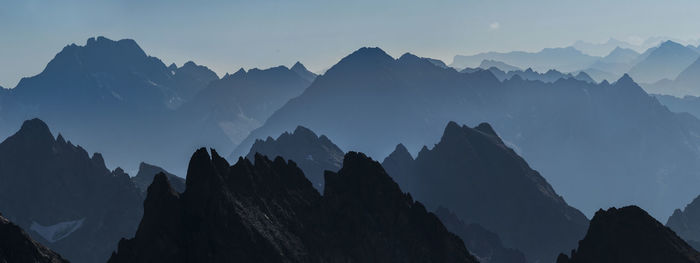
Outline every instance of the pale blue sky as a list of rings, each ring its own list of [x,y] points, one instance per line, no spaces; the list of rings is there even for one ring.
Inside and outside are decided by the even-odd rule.
[[[546,47],[568,46],[577,40],[601,42],[613,37],[624,40],[660,36],[688,39],[700,37],[700,21],[697,17],[700,1],[688,0],[657,1],[607,0],[580,1],[568,0],[517,1],[475,0],[332,1],[326,0],[197,1],[158,0],[154,1],[62,0],[0,0],[0,86],[13,87],[21,77],[34,75],[40,72],[51,58],[66,45],[73,43],[84,45],[87,38],[102,35],[112,39],[131,38],[136,40],[148,54],[159,57],[167,64],[174,62],[180,65],[189,60],[208,66],[220,74],[244,68],[290,65],[299,60],[314,71],[320,71],[332,65],[339,59],[362,46],[379,46],[394,57],[406,52],[442,59],[449,64],[455,54],[470,54],[483,51],[536,50]]]

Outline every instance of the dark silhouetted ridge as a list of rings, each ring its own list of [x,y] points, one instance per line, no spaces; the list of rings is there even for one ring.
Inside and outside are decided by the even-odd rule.
[[[359,153],[349,152],[344,158],[343,168],[337,173],[327,172],[328,183],[323,197],[314,189],[294,162],[276,158],[272,160],[257,153],[254,163],[241,157],[232,167],[214,151],[209,155],[205,148],[193,153],[188,172],[186,192],[179,194],[173,190],[164,174],[155,175],[144,204],[144,215],[135,238],[121,241],[108,262],[383,262],[477,262],[466,249],[460,239],[447,231],[437,218],[399,189],[378,163]]]
[[[640,208],[635,206],[628,206],[619,209],[613,208],[598,211],[592,219],[586,236],[580,241],[577,249],[572,251],[570,257],[562,254],[557,259],[557,263],[587,263],[591,262],[604,263],[612,263],[679,262],[700,262],[700,254],[668,228],[664,226]]]
[[[34,240],[18,226],[14,224],[0,214],[0,242],[0,262],[7,263],[17,262],[18,263],[59,263],[68,262],[59,255]]]

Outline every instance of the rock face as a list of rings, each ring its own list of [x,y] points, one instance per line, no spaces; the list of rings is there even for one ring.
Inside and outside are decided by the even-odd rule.
[[[30,263],[58,263],[69,262],[56,253],[35,241],[19,227],[0,215],[0,243],[0,262],[7,263],[15,262]]]
[[[265,140],[257,140],[246,157],[250,160],[255,160],[255,154],[258,153],[273,158],[279,156],[285,159],[294,161],[304,172],[307,177],[319,191],[323,191],[324,179],[324,172],[329,171],[336,172],[341,168],[344,154],[344,152],[339,148],[324,135],[318,136],[310,130],[299,125],[291,134],[286,132],[279,136],[276,140],[269,137]]]
[[[141,162],[139,166],[139,170],[136,176],[131,179],[142,192],[145,198],[147,191],[148,186],[152,183],[154,178],[156,174],[160,173],[164,173],[166,175],[174,190],[180,193],[184,192],[185,188],[185,179],[177,176],[166,171],[162,168],[157,166]]]
[[[478,258],[479,262],[484,263],[523,263],[527,262],[524,254],[517,250],[504,247],[498,235],[487,230],[477,224],[466,224],[453,213],[444,207],[439,207],[435,212],[447,229],[451,232],[459,236],[464,242],[469,251]]]
[[[120,238],[132,236],[135,231],[142,214],[141,205],[143,198],[140,192],[131,181],[128,175],[118,168],[114,171],[109,171],[105,166],[102,156],[96,152],[91,158],[81,146],[75,146],[60,135],[55,140],[46,124],[40,120],[34,119],[25,122],[19,131],[0,144],[0,210],[8,218],[23,228],[36,240],[61,254],[73,262],[99,262],[107,259]]]
[[[697,245],[700,241],[700,196],[696,198],[682,210],[677,208],[672,215],[668,219],[666,225],[682,238],[687,241],[695,248],[700,249]]]
[[[591,262],[604,263],[637,263],[676,262],[680,263],[687,262],[700,262],[700,254],[668,228],[664,226],[640,208],[635,206],[629,206],[618,209],[612,207],[606,211],[599,210],[591,221],[588,231],[584,239],[580,241],[577,249],[571,252],[571,257],[561,254],[556,263],[587,263]]]
[[[174,191],[163,174],[157,175],[149,188],[144,207],[144,216],[135,237],[129,240],[122,240],[109,262],[370,262],[477,262],[468,252],[459,238],[447,231],[437,218],[399,189],[378,163],[359,153],[351,152],[345,156],[343,168],[337,173],[327,172],[323,197],[316,191],[295,163],[278,158],[272,161],[261,155],[256,155],[254,164],[243,157],[232,167],[212,149],[211,155],[203,148],[193,154],[189,165],[186,191],[180,195]]]
[[[553,262],[561,250],[566,251],[575,247],[577,241],[583,237],[588,221],[582,213],[565,202],[538,172],[531,169],[528,164],[501,140],[489,124],[483,123],[473,129],[450,122],[447,126],[439,143],[433,149],[423,148],[412,163],[407,157],[399,158],[405,160],[391,165],[385,160],[387,172],[412,196],[432,209],[442,206],[446,207],[467,223],[476,223],[495,233],[502,239],[505,246],[522,251],[531,262]],[[406,155],[397,153],[392,156]]]

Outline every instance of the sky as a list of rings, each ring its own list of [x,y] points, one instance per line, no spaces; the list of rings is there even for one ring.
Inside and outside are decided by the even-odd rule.
[[[363,46],[379,46],[395,58],[406,52],[440,59],[450,64],[454,55],[493,51],[510,51],[515,50],[536,51],[546,47],[561,47],[570,45],[576,41],[603,42],[612,37],[628,41],[637,41],[658,35],[681,39],[697,39],[700,35],[700,20],[696,19],[700,1],[692,0],[651,1],[647,0],[501,0],[366,0],[344,1],[325,0],[191,1],[165,0],[96,0],[0,0],[0,86],[12,89],[22,77],[37,75],[62,47],[74,43],[83,46],[89,37],[102,36],[116,40],[126,38],[134,39],[149,55],[159,57],[164,63],[181,65],[190,60],[209,67],[220,75],[242,68],[265,68],[280,65],[290,66],[298,60],[314,72],[322,72],[351,52]]]

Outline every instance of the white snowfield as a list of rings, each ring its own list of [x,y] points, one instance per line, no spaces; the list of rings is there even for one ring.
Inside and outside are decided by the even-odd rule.
[[[53,243],[67,237],[68,236],[81,227],[85,219],[84,217],[80,219],[71,221],[60,222],[53,225],[48,226],[44,226],[34,221],[33,220],[29,229],[37,233],[42,237],[51,243]]]

